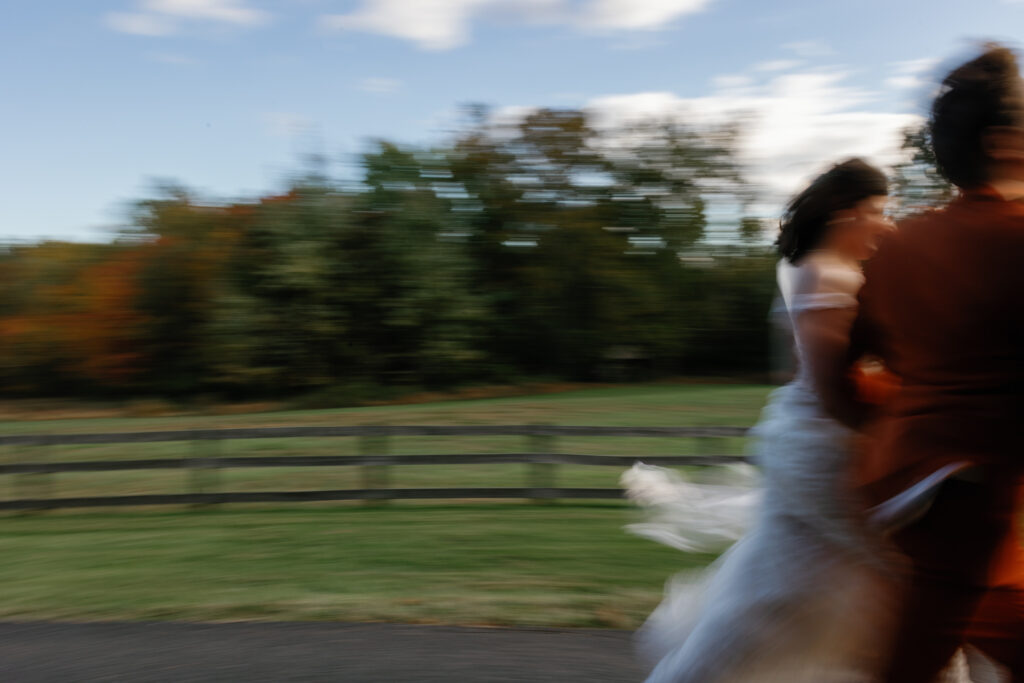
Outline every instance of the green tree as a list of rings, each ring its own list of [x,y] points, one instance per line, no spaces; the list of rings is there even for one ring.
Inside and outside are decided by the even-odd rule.
[[[323,394],[348,387],[439,387],[461,382],[510,380],[524,375],[591,380],[609,376],[613,365],[631,364],[648,376],[758,370],[767,366],[767,317],[773,258],[757,245],[761,225],[746,218],[739,227],[745,246],[717,250],[704,260],[683,257],[704,248],[708,199],[722,195],[742,208],[750,200],[734,157],[735,127],[699,131],[685,124],[661,122],[621,127],[595,126],[584,111],[539,109],[508,125],[498,125],[484,108],[474,108],[465,126],[444,147],[418,148],[380,141],[362,157],[362,184],[348,189],[330,180],[322,161],[292,180],[283,194],[227,204],[210,202],[170,183],[136,206],[132,226],[113,244],[79,249],[55,244],[0,252],[0,370],[6,391],[108,391],[185,395],[211,391],[233,396]],[[919,168],[927,168],[928,158],[914,155]]]
[[[955,195],[955,189],[939,172],[932,147],[927,123],[906,129],[903,134],[902,148],[907,159],[894,167],[893,195],[897,203],[896,213],[901,216],[927,209],[944,205]]]
[[[122,241],[137,246],[145,263],[139,276],[137,306],[139,313],[147,322],[140,351],[147,360],[146,384],[156,393],[186,395],[202,390],[208,379],[204,334],[213,312],[211,308],[220,272],[231,255],[238,230],[234,215],[225,207],[201,202],[185,189],[170,183],[158,187],[159,197],[136,203],[132,226],[122,232]]]

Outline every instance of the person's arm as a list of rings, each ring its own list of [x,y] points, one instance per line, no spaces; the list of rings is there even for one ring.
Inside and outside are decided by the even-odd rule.
[[[825,308],[805,311],[798,316],[797,323],[808,371],[826,412],[839,421],[854,429],[860,429],[871,415],[870,407],[858,401],[856,389],[852,377],[851,369],[860,354],[850,341],[857,313],[857,308],[844,308]]]

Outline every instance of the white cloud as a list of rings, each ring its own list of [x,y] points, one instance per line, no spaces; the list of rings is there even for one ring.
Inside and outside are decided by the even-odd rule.
[[[396,79],[391,78],[371,77],[361,81],[358,88],[364,91],[379,94],[390,94],[395,92],[401,88],[402,82]]]
[[[891,88],[908,90],[919,89],[927,85],[927,77],[939,63],[939,59],[929,58],[919,59],[897,62],[890,65],[892,75],[885,80],[885,85]]]
[[[669,92],[648,92],[601,97],[591,100],[588,107],[593,114],[595,125],[614,127],[653,118],[657,120],[675,119],[700,127],[735,121],[742,121],[738,152],[749,180],[755,184],[769,204],[763,209],[769,214],[776,214],[782,202],[813,175],[829,164],[850,156],[860,156],[886,167],[901,158],[900,137],[902,129],[920,120],[916,115],[894,112],[872,111],[867,108],[877,94],[850,86],[848,72],[823,69],[795,73],[777,74],[757,84],[735,89],[720,81],[709,95],[693,98],[681,98]]]
[[[360,10],[350,14],[325,16],[321,18],[322,25],[328,29],[361,31],[386,35],[409,40],[417,43],[425,49],[440,50],[450,49],[464,43],[468,37],[469,21],[472,15],[490,3],[490,0],[420,0],[416,2],[405,0],[368,0]]]
[[[508,105],[508,106],[501,107],[490,113],[489,120],[490,125],[500,128],[515,128],[528,116],[538,111],[539,107],[527,106]]]
[[[662,28],[681,17],[703,10],[712,0],[534,0],[362,0],[361,6],[352,13],[325,15],[320,18],[320,25],[329,30],[366,32],[389,36],[414,42],[424,49],[446,51],[468,42],[474,21],[484,16],[537,23],[557,24],[584,31],[636,31]]]
[[[142,0],[138,5],[139,12],[113,12],[106,16],[106,24],[116,31],[137,35],[164,36],[178,32],[185,22],[212,22],[242,26],[255,26],[269,21],[269,13],[246,6],[245,0]]]
[[[117,31],[134,35],[153,36],[164,36],[175,32],[177,27],[175,21],[167,17],[149,14],[114,12],[107,15],[106,22],[109,27]]]
[[[581,26],[605,29],[657,29],[683,16],[701,11],[709,4],[710,0],[592,0],[584,9],[580,22]]]
[[[262,23],[267,20],[268,16],[265,12],[245,6],[244,0],[144,0],[143,7],[150,12],[189,19],[217,21],[242,25],[253,25]]]

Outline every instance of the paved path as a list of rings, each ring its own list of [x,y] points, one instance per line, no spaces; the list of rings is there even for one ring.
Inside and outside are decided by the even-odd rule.
[[[189,624],[185,623],[56,623],[0,623],[0,681],[12,683],[82,683],[103,682],[136,683],[263,682],[270,683],[334,681],[348,683],[628,683],[644,678],[633,657],[630,632],[593,630],[496,629],[378,624],[290,623]]]

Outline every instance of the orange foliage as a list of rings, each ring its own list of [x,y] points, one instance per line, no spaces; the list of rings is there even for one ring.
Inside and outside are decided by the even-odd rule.
[[[64,330],[74,345],[74,369],[79,375],[96,381],[120,383],[143,371],[143,355],[140,349],[145,321],[135,307],[139,289],[138,280],[143,264],[136,251],[119,254],[115,259],[97,264],[85,269],[78,278],[77,311],[64,317]]]
[[[9,363],[13,366],[58,368],[67,375],[102,383],[121,384],[141,371],[140,332],[143,321],[134,307],[141,264],[137,250],[114,251],[108,259],[87,259],[93,262],[83,264],[84,258],[69,259],[64,251],[41,247],[31,255],[33,268],[22,276],[29,276],[28,294],[20,302],[19,310],[0,319],[0,345]],[[49,282],[58,266],[61,277],[59,282]]]

